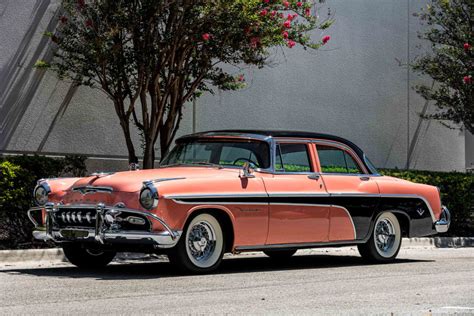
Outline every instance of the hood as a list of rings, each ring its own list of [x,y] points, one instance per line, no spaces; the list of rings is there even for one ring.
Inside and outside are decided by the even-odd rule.
[[[118,172],[110,174],[104,174],[81,178],[72,185],[71,189],[88,186],[103,187],[111,187],[114,191],[129,192],[135,192],[141,189],[144,181],[165,179],[170,181],[176,178],[180,179],[228,177],[237,177],[240,171],[239,169],[232,169],[226,168],[220,169],[213,167],[167,167],[163,168],[133,171]]]

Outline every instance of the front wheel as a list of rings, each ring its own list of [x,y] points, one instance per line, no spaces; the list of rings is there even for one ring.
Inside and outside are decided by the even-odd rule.
[[[396,257],[401,247],[401,231],[399,222],[396,216],[390,212],[384,212],[377,217],[372,234],[367,243],[358,246],[359,252],[363,258],[369,261],[381,263],[393,261]]]
[[[177,265],[182,271],[196,273],[206,273],[215,270],[219,265],[223,257],[225,246],[225,242],[223,232],[219,222],[212,214],[204,213],[193,218],[186,227],[178,243],[168,254],[169,259],[171,263]]]
[[[87,248],[80,244],[73,243],[69,243],[62,246],[65,256],[69,262],[78,267],[83,268],[99,268],[104,267],[112,261],[117,253],[110,251],[105,251]]]

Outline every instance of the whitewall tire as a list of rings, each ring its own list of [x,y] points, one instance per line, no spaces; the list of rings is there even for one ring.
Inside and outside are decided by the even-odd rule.
[[[395,259],[400,249],[402,240],[400,224],[396,216],[390,212],[384,212],[379,215],[375,221],[374,227],[370,237],[367,243],[358,246],[359,252],[363,258],[373,262],[389,262]]]
[[[205,273],[215,270],[219,265],[223,257],[225,246],[225,240],[221,225],[217,219],[212,214],[204,213],[196,216],[188,223],[177,245],[169,252],[168,256],[171,263],[176,265],[182,270],[195,273]]]

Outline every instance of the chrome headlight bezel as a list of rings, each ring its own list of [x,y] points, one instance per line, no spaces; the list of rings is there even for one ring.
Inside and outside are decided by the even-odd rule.
[[[143,183],[143,186],[140,192],[139,196],[139,200],[140,204],[143,208],[147,210],[151,210],[157,207],[159,199],[158,198],[158,192],[152,181],[148,181]]]
[[[51,190],[49,184],[44,180],[39,180],[33,192],[33,199],[38,206],[43,206],[49,201],[48,197],[51,192]]]

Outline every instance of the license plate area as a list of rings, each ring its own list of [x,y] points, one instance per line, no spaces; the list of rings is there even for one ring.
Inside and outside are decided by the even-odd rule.
[[[60,229],[60,234],[66,239],[75,239],[88,238],[89,236],[89,231],[85,230],[71,229],[62,229],[61,231]]]

